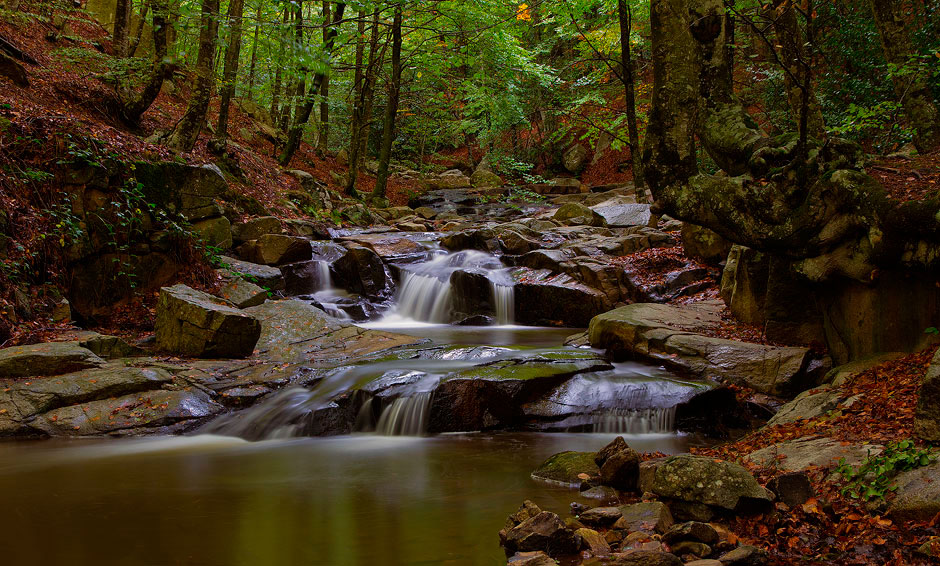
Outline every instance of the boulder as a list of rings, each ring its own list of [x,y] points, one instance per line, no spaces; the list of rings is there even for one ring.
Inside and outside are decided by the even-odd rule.
[[[574,531],[575,538],[581,539],[581,549],[587,551],[593,556],[607,556],[611,550],[609,545],[603,536],[595,530],[586,528],[580,528]]]
[[[30,345],[16,346],[0,349],[0,378],[17,378],[21,377],[57,375],[100,366],[105,362],[91,351],[75,342],[51,342]]]
[[[220,289],[219,296],[239,308],[247,308],[263,304],[268,297],[268,291],[259,286],[247,281],[236,279],[231,279]]]
[[[684,223],[681,230],[681,237],[684,251],[686,256],[710,265],[717,265],[726,261],[733,245],[718,234],[711,230],[694,224]]]
[[[889,504],[889,515],[897,520],[909,520],[928,521],[934,518],[940,511],[940,481],[936,481],[940,475],[940,461],[935,461],[929,465],[900,473],[895,477],[894,482],[896,496]]]
[[[195,221],[192,225],[192,230],[206,245],[218,248],[223,250],[231,248],[233,242],[230,221],[223,216],[219,216]]]
[[[685,454],[664,459],[655,466],[651,473],[641,475],[641,490],[651,492],[665,498],[697,504],[702,504],[728,511],[739,512],[751,512],[761,510],[769,506],[771,499],[769,492],[758,484],[753,475],[740,465],[707,457]]]
[[[603,217],[607,226],[614,227],[647,226],[655,226],[655,218],[651,213],[650,204],[641,204],[626,202],[628,200],[622,197],[618,197],[591,207],[591,209]]]
[[[589,150],[580,144],[574,144],[565,151],[562,156],[562,163],[566,170],[573,174],[577,175],[585,168],[589,154]]]
[[[699,559],[709,555],[712,553],[712,549],[709,545],[696,541],[681,541],[670,546],[670,551],[688,561],[689,556]]]
[[[221,216],[223,211],[216,201],[229,196],[230,190],[219,168],[213,164],[196,166],[172,162],[151,163],[147,162],[136,162],[134,166],[134,174],[147,201],[161,208],[180,215],[190,222],[208,218]]]
[[[719,560],[723,566],[762,566],[767,563],[767,552],[752,546],[743,545],[720,556]]]
[[[617,507],[596,507],[583,512],[578,515],[578,520],[584,524],[593,526],[606,527],[610,526],[623,516],[622,511]]]
[[[676,555],[666,552],[654,550],[638,550],[627,553],[621,553],[613,554],[609,563],[612,566],[684,566],[682,561]]]
[[[569,485],[579,485],[584,481],[585,476],[595,478],[598,474],[598,469],[594,461],[594,453],[584,452],[567,451],[553,455],[544,462],[531,474],[532,478]]]
[[[662,540],[666,543],[670,545],[683,541],[693,541],[703,543],[709,545],[715,545],[719,540],[719,533],[708,523],[693,521],[683,523],[674,525],[663,534]]]
[[[411,239],[400,234],[394,233],[370,234],[355,235],[342,238],[343,241],[353,242],[374,251],[380,258],[398,258],[404,256],[418,256],[427,252],[427,248]]]
[[[716,338],[700,333],[720,324],[720,305],[708,302],[694,304],[677,306],[648,303],[638,303],[619,308],[594,317],[590,322],[589,331],[590,342],[593,347],[606,349],[616,356],[641,356],[683,371],[695,377],[715,379],[729,383],[746,385],[762,393],[778,395],[796,394],[818,379],[811,371],[812,356],[808,348],[797,347],[781,347]]]
[[[135,295],[157,288],[173,278],[181,269],[177,255],[161,252],[152,252],[141,255],[118,253],[106,253],[82,260],[72,266],[68,300],[73,310],[85,318],[93,320],[97,317],[111,313],[114,305]]]
[[[333,269],[335,273],[338,286],[355,293],[374,299],[380,299],[387,298],[391,293],[391,283],[382,260],[376,252],[371,249],[360,246],[351,246],[345,254],[333,263]]]
[[[934,356],[923,378],[919,393],[918,401],[915,413],[915,432],[918,437],[928,442],[936,443],[940,441],[940,349]]]
[[[772,426],[794,422],[798,420],[807,420],[823,416],[839,407],[843,401],[843,395],[840,390],[826,386],[808,390],[800,394],[793,400],[783,405],[777,413],[768,421],[767,426]]]
[[[96,355],[107,360],[122,358],[127,358],[141,356],[147,354],[144,350],[136,346],[129,344],[119,337],[94,333],[89,336],[79,339],[79,345],[91,351]]]
[[[532,552],[517,552],[509,558],[507,564],[513,566],[558,566],[558,563],[544,552],[540,551],[534,551]]]
[[[621,506],[620,509],[622,517],[615,522],[612,528],[632,532],[641,531],[647,533],[664,533],[675,523],[668,507],[662,502],[654,501],[652,502],[644,502]]]
[[[278,268],[240,260],[226,256],[221,256],[223,270],[227,276],[244,279],[250,282],[271,290],[279,290],[284,288],[284,281],[282,273]]]
[[[437,176],[429,179],[424,183],[429,190],[459,189],[471,187],[471,179],[458,169],[453,169],[444,172]]]
[[[774,467],[782,471],[791,472],[805,470],[811,467],[818,468],[828,468],[839,464],[843,458],[849,465],[858,465],[870,455],[877,455],[884,449],[880,445],[860,445],[846,444],[830,438],[810,436],[782,442],[761,449],[744,456],[745,460],[761,466]]]
[[[267,216],[250,219],[244,222],[236,223],[232,225],[232,236],[235,243],[241,243],[252,240],[256,240],[262,236],[269,234],[281,234],[283,230],[281,222],[278,218],[271,216]]]
[[[533,270],[521,267],[512,269],[511,274],[514,280],[515,319],[518,324],[545,326],[563,326],[577,328],[586,327],[593,317],[609,310],[612,306],[609,297],[600,291],[582,283],[565,273],[553,273],[548,270]]]
[[[312,256],[312,248],[309,240],[299,237],[276,234],[266,234],[255,240],[247,242],[238,248],[239,253],[249,261],[265,265],[274,266],[290,263],[310,260]]]
[[[479,188],[499,187],[503,185],[503,181],[501,177],[489,170],[478,168],[470,177],[470,181],[473,186]]]
[[[184,285],[161,289],[157,307],[155,329],[157,346],[164,351],[186,356],[209,358],[238,358],[250,356],[261,333],[261,325],[259,321],[234,307],[226,301]]]
[[[555,556],[577,552],[578,546],[572,532],[567,529],[565,523],[554,513],[543,511],[509,530],[506,534],[504,545],[509,552],[524,551],[546,551],[550,556]]]
[[[734,245],[726,257],[726,264],[723,271],[720,288],[721,298],[738,320],[750,324],[763,324],[766,319],[765,307],[769,267],[769,258],[765,255],[744,246]]]
[[[606,221],[602,215],[588,207],[577,203],[569,203],[561,206],[552,217],[556,220],[566,225],[582,225],[599,227],[606,226]]]
[[[637,486],[639,470],[640,455],[626,444],[623,437],[618,437],[598,452],[595,458],[595,463],[600,467],[600,480],[602,484],[624,491],[635,490]]]

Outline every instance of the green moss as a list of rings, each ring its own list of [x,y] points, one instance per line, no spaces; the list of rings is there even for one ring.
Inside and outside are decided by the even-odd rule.
[[[582,478],[577,477],[582,473],[593,477],[599,475],[599,470],[594,461],[595,452],[585,452],[565,451],[552,456],[540,465],[531,475],[534,479],[538,479],[566,484],[581,484]]]

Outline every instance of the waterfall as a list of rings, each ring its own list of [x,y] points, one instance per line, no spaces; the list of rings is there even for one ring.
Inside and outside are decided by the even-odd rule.
[[[448,279],[441,279],[433,275],[426,275],[413,272],[405,272],[403,276],[399,296],[397,310],[401,316],[421,321],[437,323],[450,323],[450,316],[452,296],[452,287]]]
[[[332,280],[330,272],[330,265],[328,261],[324,260],[314,260],[314,265],[318,287],[316,291],[332,289]]]
[[[394,400],[391,405],[384,409],[379,418],[376,428],[378,434],[390,436],[419,436],[426,433],[428,416],[431,404],[432,392],[423,392],[401,397]]]
[[[514,288],[511,284],[507,285],[491,281],[494,297],[496,320],[496,325],[509,325],[514,323]]]
[[[676,410],[674,406],[668,408],[620,409],[595,415],[593,431],[597,433],[641,434],[674,432],[674,426]]]

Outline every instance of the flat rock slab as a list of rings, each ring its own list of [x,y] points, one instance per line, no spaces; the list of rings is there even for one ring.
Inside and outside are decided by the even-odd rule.
[[[338,321],[312,305],[298,300],[269,301],[262,305],[241,311],[261,321],[261,334],[256,347],[256,357],[263,360],[300,363],[311,362],[315,363],[340,362],[390,348],[421,343],[422,339],[404,335],[365,329]]]
[[[607,349],[616,355],[637,355],[660,362],[698,378],[708,378],[736,384],[744,384],[764,394],[785,395],[801,391],[808,380],[807,372],[811,359],[808,348],[780,347],[710,337],[699,332],[706,332],[720,322],[721,303],[710,302],[678,306],[649,303],[632,304],[594,317],[589,326],[590,343],[594,347]]]
[[[378,255],[383,258],[395,257],[409,255],[418,254],[426,252],[427,248],[408,237],[401,234],[389,233],[383,234],[368,234],[349,236],[342,240],[354,242],[371,249]]]
[[[261,287],[253,283],[240,279],[232,279],[224,285],[219,293],[220,297],[230,302],[238,308],[247,308],[260,305],[266,301],[268,297],[268,292]]]
[[[844,458],[849,465],[858,465],[870,455],[877,455],[883,450],[883,446],[877,445],[858,445],[847,443],[824,437],[806,437],[798,439],[779,443],[748,454],[744,458],[748,461],[763,466],[773,466],[780,470],[789,472],[805,470],[811,467],[826,468],[838,465],[839,461]]]
[[[935,462],[930,465],[901,473],[895,478],[896,492],[896,498],[890,502],[889,512],[891,516],[901,520],[915,520],[928,521],[940,512],[940,462]]]
[[[674,520],[667,506],[663,502],[653,501],[620,506],[621,517],[614,524],[612,528],[629,532],[664,533],[674,524]]]
[[[283,276],[281,270],[275,267],[244,261],[226,256],[221,257],[224,264],[224,271],[226,271],[233,277],[242,278],[263,287],[273,290],[278,290],[283,288],[284,284]]]
[[[843,400],[842,392],[828,387],[822,387],[809,390],[802,393],[793,400],[783,405],[766,426],[771,426],[789,423],[799,420],[806,420],[822,416],[839,407]]]
[[[595,452],[583,452],[567,451],[553,455],[540,465],[530,476],[535,479],[566,485],[580,485],[585,478],[581,476],[596,477],[600,472],[594,461]],[[619,517],[619,513],[611,522]]]
[[[212,401],[207,394],[199,390],[181,390],[171,391],[162,390],[124,396],[114,399],[95,401],[53,410],[37,417],[32,426],[52,436],[85,436],[115,433],[123,431],[171,426],[188,421],[198,422],[221,411],[222,406]]]
[[[161,289],[158,302],[155,326],[157,347],[165,351],[186,356],[209,358],[240,358],[250,356],[261,333],[261,323],[220,298],[189,288],[185,284]]]
[[[76,342],[52,342],[30,345],[16,346],[0,350],[0,378],[17,378],[34,376],[57,375],[79,370],[97,367],[104,364],[103,360],[88,349],[81,346]]]
[[[605,219],[607,225],[611,227],[640,226],[649,226],[653,218],[649,204],[640,204],[625,202],[626,199],[613,199],[591,207],[591,208]]]

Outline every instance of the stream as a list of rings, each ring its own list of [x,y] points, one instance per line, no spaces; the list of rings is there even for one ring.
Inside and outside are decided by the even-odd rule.
[[[329,371],[314,387],[292,386],[276,392],[249,409],[221,416],[190,436],[131,439],[94,438],[0,443],[0,525],[4,540],[4,562],[10,564],[66,563],[75,565],[178,564],[221,565],[299,564],[348,566],[463,565],[505,565],[496,532],[525,498],[564,514],[572,501],[582,501],[577,490],[531,480],[530,473],[549,456],[562,450],[595,451],[622,433],[636,450],[675,453],[687,450],[689,437],[673,431],[674,405],[689,399],[702,386],[678,381],[661,369],[633,363],[607,365],[607,369],[578,373],[525,409],[532,415],[559,418],[538,431],[428,433],[428,417],[433,395],[449,374],[496,363],[547,363],[567,356],[598,355],[561,345],[575,330],[513,326],[512,285],[498,259],[479,252],[448,254],[434,252],[428,261],[404,270],[397,296],[384,313],[361,326],[427,338],[429,344],[406,355],[366,360]],[[454,272],[477,274],[491,287],[490,326],[454,326]],[[306,423],[340,394],[356,390],[365,391],[352,434],[314,438],[306,436]],[[307,296],[340,319],[351,302],[343,289],[334,289],[327,263],[317,260],[318,285]]]

